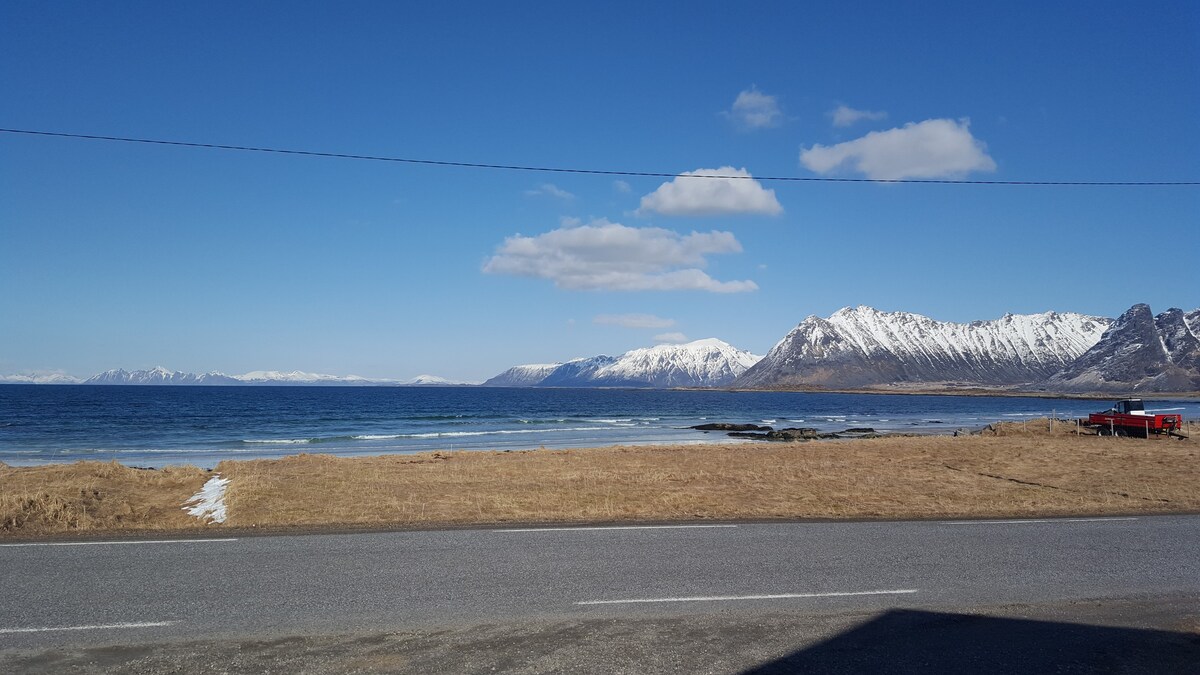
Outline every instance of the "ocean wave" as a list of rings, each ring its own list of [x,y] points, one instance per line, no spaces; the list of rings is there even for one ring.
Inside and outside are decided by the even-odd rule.
[[[303,439],[242,439],[241,442],[248,444],[279,444],[283,445],[300,444],[307,444],[317,442],[322,439],[305,438]]]
[[[416,421],[436,421],[466,419],[503,419],[507,416],[498,414],[443,414],[419,415],[405,416],[401,419]]]
[[[34,454],[85,455],[95,454],[135,456],[143,454],[160,454],[195,455],[216,452],[254,452],[250,450],[232,450],[222,449],[214,450],[190,448],[71,448],[49,451],[27,451]]]
[[[496,435],[533,434],[564,432],[593,431],[605,431],[609,427],[574,427],[570,428],[532,429],[505,429],[484,431],[462,432],[433,432],[398,436],[404,438],[437,438],[466,437]]]

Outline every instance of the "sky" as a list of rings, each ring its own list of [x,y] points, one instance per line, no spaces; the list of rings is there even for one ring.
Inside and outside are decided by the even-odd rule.
[[[1054,310],[1113,317],[1141,301],[1158,310],[1200,307],[1200,266],[1196,261],[1200,187],[1021,186],[766,181],[778,177],[1035,181],[1199,181],[1200,175],[1200,5],[1194,2],[778,3],[12,2],[0,5],[0,128],[474,163],[664,173],[658,177],[513,171],[175,147],[0,133],[0,373],[64,372],[81,377],[116,367],[212,371],[291,370],[402,379],[426,373],[477,382],[518,363],[544,363],[712,336],[762,355],[802,319],[858,304],[959,322]]]

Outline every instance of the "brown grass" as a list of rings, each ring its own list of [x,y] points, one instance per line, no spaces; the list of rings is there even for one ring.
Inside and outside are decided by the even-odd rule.
[[[445,452],[353,458],[303,454],[282,459],[222,462],[215,472],[231,480],[226,499],[229,517],[225,527],[420,526],[530,522],[681,521],[703,519],[890,518],[936,518],[1200,512],[1200,468],[1195,441],[1074,436],[1074,425],[1057,424],[1052,436],[1044,422],[999,424],[986,436],[881,438],[868,440],[489,452]],[[0,494],[8,495],[19,479],[27,485],[19,494],[38,495],[36,508],[24,507],[22,519],[8,515],[21,500],[0,499],[0,517],[16,525],[5,530],[31,533],[66,529],[199,526],[199,521],[180,512],[179,504],[201,487],[205,474],[194,469],[146,472],[111,465],[83,464],[29,469],[0,468]],[[58,517],[60,500],[87,503],[70,509],[71,517]],[[99,470],[121,475],[97,488]],[[127,504],[122,520],[107,504]],[[72,473],[93,476],[83,489]],[[97,490],[106,497],[92,500],[90,490]]]
[[[194,467],[175,467],[152,471],[128,468],[115,462],[83,462],[18,468],[0,464],[0,536],[17,533],[48,533],[72,531],[164,529],[198,526],[198,521],[181,510],[182,502],[198,491],[207,478],[205,472]]]

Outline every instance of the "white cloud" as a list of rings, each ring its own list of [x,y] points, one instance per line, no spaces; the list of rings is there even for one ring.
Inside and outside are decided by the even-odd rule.
[[[627,182],[623,180],[618,179],[613,181],[613,187],[617,192],[622,193],[629,193],[632,189],[631,185]]]
[[[975,171],[995,171],[996,163],[986,152],[986,145],[972,136],[969,130],[969,120],[931,119],[917,123],[909,123],[900,128],[873,132],[854,140],[830,146],[816,145],[800,151],[800,162],[807,168],[821,175],[841,170],[856,171],[871,179],[940,178],[962,176]]]
[[[781,123],[783,116],[775,96],[764,94],[753,85],[751,88],[740,92],[729,111],[724,114],[732,119],[738,126],[744,129],[755,129],[775,127]]]
[[[525,194],[529,196],[539,196],[544,195],[566,200],[574,199],[575,195],[551,183],[543,183],[534,189],[526,190]]]
[[[887,118],[887,113],[883,111],[871,111],[854,109],[844,105],[840,105],[828,114],[832,117],[833,126],[838,127],[848,127],[861,120],[879,121]]]
[[[665,333],[654,336],[654,341],[661,343],[681,344],[689,341],[689,338],[684,334],[680,332],[672,332],[668,333]]]
[[[585,225],[567,226],[535,236],[514,235],[505,239],[496,252],[482,267],[482,272],[549,279],[558,287],[573,290],[657,290],[661,291],[696,290],[723,293],[746,292],[758,289],[753,280],[719,282],[703,271],[707,255],[741,252],[742,247],[731,232],[716,231],[684,235],[661,228],[635,228],[599,219]]]
[[[671,181],[662,184],[653,192],[642,197],[637,214],[655,212],[665,215],[690,215],[755,214],[777,215],[784,211],[776,198],[774,190],[765,189],[746,170],[726,166],[716,169],[700,169],[690,172],[685,172]]]
[[[603,314],[593,317],[593,323],[607,325],[615,325],[627,328],[644,329],[655,329],[668,328],[675,325],[675,320],[647,314],[634,314],[612,315]]]

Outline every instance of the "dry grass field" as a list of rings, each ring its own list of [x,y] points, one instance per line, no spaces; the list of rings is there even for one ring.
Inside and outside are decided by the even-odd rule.
[[[926,436],[827,441],[488,452],[447,452],[351,458],[301,454],[283,459],[224,462],[213,472],[231,480],[225,499],[229,516],[224,526],[205,525],[180,510],[181,503],[197,491],[209,474],[191,467],[149,472],[100,463],[0,469],[0,536],[155,528],[220,527],[412,527],[467,524],[833,518],[938,518],[1200,512],[1200,444],[1194,440],[1113,438],[1075,435],[1073,425],[1057,424],[1052,435],[1044,421],[1003,425],[971,437]]]
[[[113,462],[81,462],[73,464],[57,464],[24,468],[7,467],[0,462],[0,537],[16,533],[46,533],[68,531],[171,529],[194,526],[196,519],[183,512],[179,505],[200,489],[206,479],[206,473],[194,467],[175,467],[154,471],[132,469]]]

